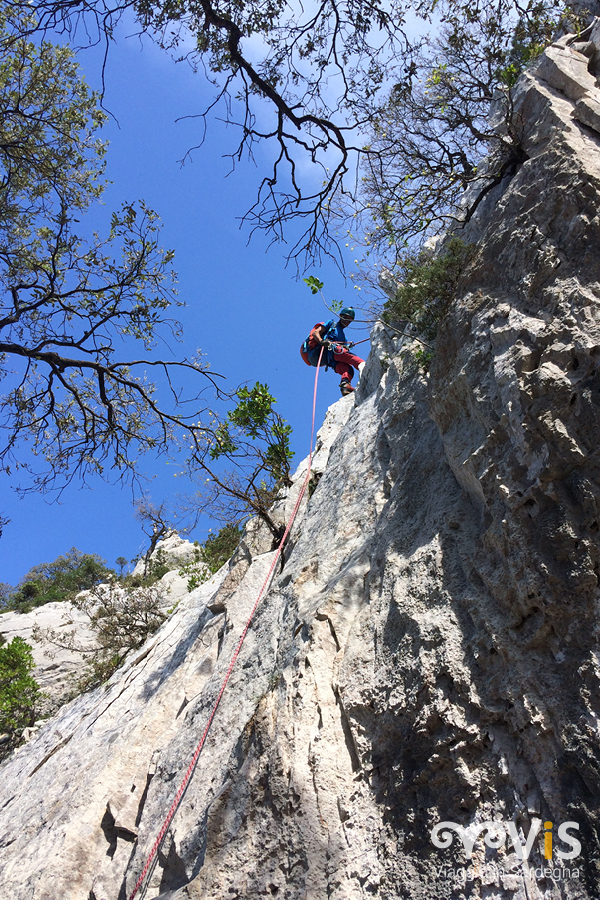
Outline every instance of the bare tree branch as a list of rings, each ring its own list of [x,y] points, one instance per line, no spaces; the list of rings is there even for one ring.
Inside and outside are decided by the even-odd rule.
[[[173,252],[161,249],[159,216],[143,204],[126,204],[112,216],[108,235],[87,240],[78,234],[79,217],[101,195],[104,146],[95,136],[106,117],[97,107],[97,99],[80,77],[71,51],[44,41],[36,43],[19,36],[31,23],[30,13],[0,34],[5,64],[0,70],[0,372],[4,387],[0,399],[0,468],[10,475],[19,470],[31,475],[26,491],[63,487],[77,477],[98,474],[126,481],[136,481],[138,458],[144,452],[167,453],[183,433],[193,447],[200,420],[207,406],[202,394],[208,389],[219,394],[218,375],[211,374],[199,356],[178,358],[155,354],[158,341],[181,339],[181,326],[168,312],[179,304],[174,292]],[[158,383],[148,380],[149,372],[157,372]],[[133,349],[141,342],[145,352]]]

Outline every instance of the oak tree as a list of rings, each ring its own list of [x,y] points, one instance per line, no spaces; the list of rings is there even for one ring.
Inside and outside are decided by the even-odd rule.
[[[86,87],[70,49],[20,36],[31,20],[23,16],[15,22],[0,21],[0,44],[3,50],[0,72],[0,374],[3,382],[0,409],[3,438],[0,448],[0,466],[9,475],[25,470],[30,476],[27,489],[62,488],[76,476],[98,475],[128,481],[136,478],[138,456],[146,451],[167,452],[177,431],[184,430],[193,444],[196,425],[203,409],[201,391],[216,381],[197,358],[160,358],[154,351],[159,338],[179,337],[180,328],[169,312],[177,303],[173,289],[172,252],[161,249],[159,217],[142,202],[126,204],[112,215],[106,236],[84,237],[80,219],[103,192],[103,159],[106,148],[97,135],[106,116],[98,107],[98,97]]]
[[[271,147],[268,166],[261,179],[254,204],[244,217],[251,227],[264,229],[276,240],[288,242],[293,260],[329,253],[339,258],[340,216],[352,215],[369,202],[366,226],[374,243],[394,230],[410,241],[438,221],[444,226],[455,220],[458,196],[478,175],[480,160],[491,151],[496,154],[495,178],[522,163],[517,123],[511,122],[511,91],[515,75],[550,39],[568,8],[562,0],[500,0],[492,5],[482,0],[332,0],[304,6],[280,0],[184,0],[175,4],[167,0],[43,0],[36,4],[37,28],[60,30],[81,43],[105,40],[107,49],[123,17],[134,18],[136,29],[204,75],[214,87],[214,98],[207,108],[191,111],[201,119],[201,144],[208,116],[217,112],[238,130],[230,155],[233,166],[263,143]],[[506,128],[502,138],[486,124],[490,106],[498,100]],[[361,196],[360,178],[366,172],[368,200]],[[22,7],[22,0],[13,0],[11,7]]]

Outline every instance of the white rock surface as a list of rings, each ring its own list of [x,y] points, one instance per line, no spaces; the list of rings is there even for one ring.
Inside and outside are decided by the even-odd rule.
[[[195,545],[174,532],[167,537],[157,543],[155,550],[153,554],[153,558],[160,557],[172,570],[179,569],[187,564],[193,563],[195,556]],[[144,559],[138,561],[132,572],[132,575],[142,576],[144,573]]]

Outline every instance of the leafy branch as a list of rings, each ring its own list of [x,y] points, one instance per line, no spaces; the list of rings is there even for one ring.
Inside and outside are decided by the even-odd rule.
[[[211,433],[203,433],[204,445],[201,451],[194,449],[191,454],[188,473],[199,486],[198,493],[183,504],[187,511],[197,515],[206,508],[223,524],[241,522],[250,515],[256,515],[266,524],[276,541],[281,537],[281,527],[273,518],[271,507],[281,497],[282,489],[291,486],[290,464],[293,454],[290,448],[291,427],[273,408],[276,399],[270,394],[267,385],[256,383],[253,388],[241,387],[236,393],[238,404],[220,420],[214,415]],[[217,462],[226,462],[230,466],[224,470]]]

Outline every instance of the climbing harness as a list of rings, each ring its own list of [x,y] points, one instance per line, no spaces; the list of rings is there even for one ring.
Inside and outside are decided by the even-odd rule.
[[[332,324],[325,334],[322,341],[318,329],[327,323],[322,322],[316,322],[308,336],[302,344],[300,348],[300,354],[304,362],[309,366],[313,366],[317,365],[317,352],[320,348],[324,348],[325,353],[321,352],[318,357],[319,361],[318,365],[321,366],[321,360],[326,370],[335,366],[335,362],[333,356],[334,352],[340,352],[335,348],[346,344],[343,342],[326,337],[333,329]]]
[[[360,344],[370,340],[370,337],[357,342],[346,342],[332,341],[325,339],[322,343],[318,343],[315,334],[316,329],[325,323],[320,322],[315,324],[309,335],[301,345],[300,350],[300,354],[304,362],[309,366],[314,366],[316,362],[311,362],[311,358],[315,360],[315,352],[319,346],[322,348],[318,365],[320,366],[323,353],[323,348],[328,351],[325,357],[325,369],[333,368],[334,364],[332,357],[333,353],[340,352],[338,348],[345,348],[349,349]],[[329,352],[331,350],[331,357]]]
[[[237,644],[220,689],[209,716],[203,733],[197,745],[189,765],[161,828],[148,856],[140,876],[128,900],[133,900],[142,886],[144,893],[147,886],[146,878],[154,867],[157,860],[157,855],[175,814],[182,800],[195,768],[212,723],[256,611],[273,575],[278,561],[297,514],[310,479],[312,463],[318,377],[321,359],[320,355],[315,375],[313,399],[310,447],[307,472],[288,523],[266,578],[263,584]]]

